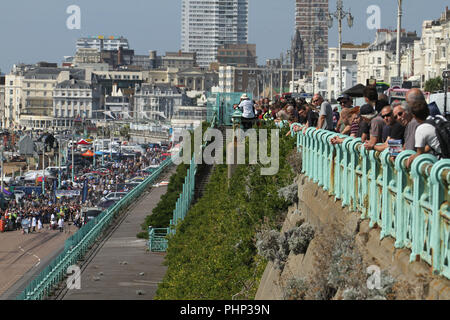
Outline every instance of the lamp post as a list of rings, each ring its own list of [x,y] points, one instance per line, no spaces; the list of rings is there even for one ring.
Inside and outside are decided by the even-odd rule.
[[[59,167],[58,172],[58,188],[61,188],[61,137],[58,137],[58,163]]]
[[[284,58],[282,53],[281,52],[280,59],[280,66],[281,70],[280,81],[280,97],[282,96],[283,90],[283,63]]]
[[[43,151],[42,160],[42,171],[43,175],[42,180],[42,194],[45,195],[45,141],[43,144],[42,153]]]
[[[448,80],[450,77],[450,70],[445,70],[442,75],[444,82],[444,116],[447,117],[447,100],[448,84]]]
[[[340,95],[342,92],[342,57],[341,53],[342,47],[342,20],[347,17],[348,26],[351,28],[353,24],[354,17],[348,12],[344,11],[343,6],[343,0],[337,0],[337,8],[336,12],[328,13],[328,27],[332,29],[333,23],[333,16],[338,22],[338,29],[339,43],[338,47],[339,65],[339,83]]]
[[[4,172],[3,157],[4,147],[5,146],[1,145],[0,150],[0,156],[1,160],[0,158],[1,166],[1,191],[3,194],[4,182],[4,178],[3,180]]]
[[[401,64],[400,55],[401,35],[401,29],[402,9],[402,0],[397,0],[398,2],[398,11],[397,30],[397,41],[396,46],[397,46],[396,51],[396,55],[397,73],[397,77],[401,77]]]
[[[74,166],[75,168],[74,159],[74,153],[75,137],[75,131],[76,130],[72,129],[72,183],[74,183]]]

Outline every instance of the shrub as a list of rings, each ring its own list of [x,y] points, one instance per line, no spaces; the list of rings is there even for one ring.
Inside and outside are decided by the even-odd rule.
[[[286,300],[304,300],[306,296],[306,294],[309,288],[309,285],[306,279],[302,277],[293,277],[288,280],[285,287],[283,289],[283,299]]]
[[[310,242],[314,237],[314,231],[311,225],[305,224],[299,227],[294,228],[284,233],[280,233],[274,230],[269,230],[258,233],[256,237],[257,239],[256,245],[258,252],[261,256],[274,263],[274,266],[281,271],[283,271],[287,259],[291,252],[297,255],[298,254],[305,254]]]
[[[298,184],[296,183],[294,183],[288,186],[280,189],[279,188],[278,195],[283,198],[291,205],[298,202]]]

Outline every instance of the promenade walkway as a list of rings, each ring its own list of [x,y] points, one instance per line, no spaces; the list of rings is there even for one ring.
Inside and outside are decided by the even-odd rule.
[[[141,231],[141,225],[146,217],[158,203],[161,197],[167,190],[167,185],[162,187],[152,188],[139,199],[130,209],[126,216],[108,238],[104,240],[97,252],[88,261],[86,265],[82,267],[80,290],[68,290],[63,297],[64,300],[151,300],[155,295],[158,284],[165,275],[167,267],[163,266],[164,254],[151,253],[147,252],[147,240],[136,239],[136,234]],[[172,168],[158,180],[167,180],[176,170]]]
[[[61,233],[60,231],[43,229],[40,233],[26,234],[22,234],[22,231],[13,231],[0,234],[0,299],[4,300],[9,299],[14,299],[26,285],[33,276],[64,247],[65,240],[78,230],[75,226],[65,223],[65,232]]]

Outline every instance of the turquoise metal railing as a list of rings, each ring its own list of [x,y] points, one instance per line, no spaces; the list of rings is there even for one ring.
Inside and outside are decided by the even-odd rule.
[[[170,228],[155,228],[149,227],[149,239],[151,239],[151,241],[149,241],[149,250],[152,252],[166,252],[167,250],[168,243],[167,238],[166,238],[169,233]]]
[[[233,106],[235,104],[240,104],[240,99],[243,93],[238,93],[234,92],[232,93],[208,93],[207,98],[207,121],[210,122],[215,117],[219,125],[232,126],[232,115],[234,111]],[[246,93],[249,98],[252,99],[252,93]]]
[[[62,281],[66,275],[68,267],[76,264],[79,259],[84,256],[89,249],[100,236],[105,229],[109,226],[114,216],[127,207],[139,197],[159,176],[165,168],[172,164],[172,159],[167,159],[146,179],[112,207],[104,211],[97,217],[88,223],[66,241],[64,251],[59,255],[36,277],[31,282],[21,294],[16,298],[19,300],[40,300],[48,296],[56,285]]]
[[[197,171],[197,166],[196,159],[194,154],[190,162],[182,189],[182,191],[176,203],[176,206],[173,212],[173,218],[171,219],[169,228],[155,229],[149,227],[149,241],[148,245],[151,252],[163,252],[167,250],[168,246],[168,240],[167,236],[175,234],[177,225],[184,220],[188,212],[194,198],[195,184],[195,178]],[[210,127],[213,128],[217,125],[217,118],[215,112],[210,120]],[[202,146],[202,150],[206,147],[207,143],[205,141]]]
[[[449,190],[450,180],[450,159],[439,160],[434,156],[427,154],[417,157],[409,170],[405,166],[407,158],[416,152],[404,150],[393,162],[387,149],[383,152],[367,151],[360,139],[352,138],[328,131],[309,128],[304,131],[297,131],[297,150],[302,153],[303,173],[334,196],[336,200],[342,200],[342,205],[354,211],[360,211],[362,219],[369,219],[371,227],[380,226],[382,238],[390,236],[396,239],[395,248],[409,248],[411,252],[410,260],[415,261],[419,257],[431,265],[434,273],[450,278],[450,194]],[[342,144],[333,145],[329,140],[336,135],[345,138]],[[291,128],[298,124],[292,124]]]

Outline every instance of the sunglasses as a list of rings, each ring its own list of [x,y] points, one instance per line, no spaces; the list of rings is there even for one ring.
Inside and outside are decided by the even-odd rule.
[[[388,117],[390,117],[394,114],[391,112],[388,114],[382,115],[380,116],[384,119]]]
[[[397,119],[402,116],[403,116],[404,112],[399,112],[398,114],[393,117],[396,119]]]

